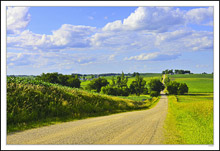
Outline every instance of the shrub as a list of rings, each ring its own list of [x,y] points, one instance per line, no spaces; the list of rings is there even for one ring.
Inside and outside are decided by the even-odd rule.
[[[168,90],[169,94],[181,94],[188,93],[188,86],[184,83],[179,83],[175,81],[171,81],[168,85],[167,88],[167,92]]]
[[[100,77],[96,79],[93,79],[88,85],[86,89],[92,90],[96,90],[96,92],[100,92],[102,87],[103,87],[109,84],[109,82],[104,78],[100,78]]]
[[[160,92],[156,91],[151,91],[150,94],[151,97],[156,97],[160,95]]]
[[[178,88],[178,94],[181,94],[188,93],[188,85],[187,87],[186,83],[180,83],[179,87]]]
[[[129,92],[129,88],[123,88],[108,86],[104,87],[101,88],[101,93],[109,95],[120,96],[128,96],[130,91]]]
[[[164,86],[162,82],[158,79],[151,79],[149,83],[150,91],[150,92],[155,91],[157,91],[159,94],[161,90],[162,91],[164,88]]]

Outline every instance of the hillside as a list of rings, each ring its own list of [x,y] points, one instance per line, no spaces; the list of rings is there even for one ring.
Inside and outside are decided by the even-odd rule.
[[[155,101],[156,103],[157,98],[153,98],[152,100],[137,101],[116,97],[111,96],[103,95],[96,93],[88,92],[83,90],[71,88],[59,85],[48,83],[27,78],[13,77],[8,77],[7,82],[7,131],[10,132],[14,131],[27,129],[33,127],[37,127],[42,125],[46,125],[58,122],[67,121],[89,117],[95,116],[106,115],[119,112],[128,111],[146,108],[150,107]]]

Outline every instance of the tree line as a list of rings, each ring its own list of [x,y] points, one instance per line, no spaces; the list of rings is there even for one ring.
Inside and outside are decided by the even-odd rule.
[[[167,69],[163,71],[162,70],[162,74],[193,74],[189,71],[191,70],[181,70],[175,69],[173,72],[173,69],[169,70],[170,69]]]

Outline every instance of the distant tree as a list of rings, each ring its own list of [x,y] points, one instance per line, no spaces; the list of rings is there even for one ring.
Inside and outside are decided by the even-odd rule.
[[[186,83],[180,83],[178,89],[178,94],[184,95],[182,94],[188,93],[188,85],[187,87]]]
[[[178,88],[180,83],[179,83],[175,81],[171,81],[167,86],[167,90],[169,93],[170,94],[178,94]]]
[[[142,77],[141,77],[138,75],[136,75],[134,82],[133,80],[130,86],[130,90],[131,94],[136,94],[138,96],[144,92],[147,93],[148,90],[147,89],[145,86],[146,85],[146,81],[142,79],[144,78]]]
[[[169,80],[171,79],[167,76],[166,78],[165,76],[164,83],[166,87],[169,83],[171,81]]]
[[[91,90],[95,90],[96,92],[100,92],[102,87],[103,87],[109,84],[109,82],[104,78],[98,77],[100,78],[94,79],[91,81],[90,82],[87,86],[87,89]]]
[[[151,91],[150,96],[152,97],[156,97],[160,95],[161,94],[157,91]]]
[[[150,90],[150,94],[152,91],[157,91],[159,94],[161,90],[162,91],[164,88],[164,86],[162,82],[158,79],[151,79],[148,85],[149,85]]]

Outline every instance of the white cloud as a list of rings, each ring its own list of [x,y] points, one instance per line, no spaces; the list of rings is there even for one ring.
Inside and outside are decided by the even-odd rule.
[[[21,31],[22,30],[26,28],[30,21],[31,17],[29,13],[28,14],[29,7],[8,7],[7,10],[7,33],[10,34],[19,34]]]
[[[185,18],[189,21],[187,22],[195,23],[199,24],[205,22],[210,24],[210,26],[212,21],[213,23],[213,7],[209,7],[207,8],[197,8],[190,10],[186,13]]]
[[[109,23],[103,28],[104,31],[125,30],[145,30],[153,32],[163,32],[183,24],[184,22],[183,13],[177,9],[174,10],[172,7],[140,7],[136,9],[134,13],[132,13],[126,18],[123,21],[119,20]]]
[[[86,47],[90,46],[90,37],[94,32],[96,29],[95,27],[85,26],[76,26],[67,24],[63,24],[60,29],[53,31],[52,30],[53,35],[48,35],[42,34],[44,35],[34,33],[28,30],[23,31],[20,35],[12,37],[8,36],[7,38],[7,42],[9,47],[11,46],[25,48],[30,48],[35,49],[39,48],[44,49],[48,48],[51,49],[56,48],[58,49],[71,47],[80,48]]]
[[[147,60],[156,61],[161,61],[172,60],[177,58],[181,55],[179,54],[164,53],[158,52],[155,52],[151,53],[144,53],[136,56],[132,56],[128,58],[127,57],[123,59],[126,60],[130,60],[145,61],[149,61]]]
[[[114,54],[113,54],[109,56],[108,60],[110,61],[114,60],[114,59],[116,55]]]

